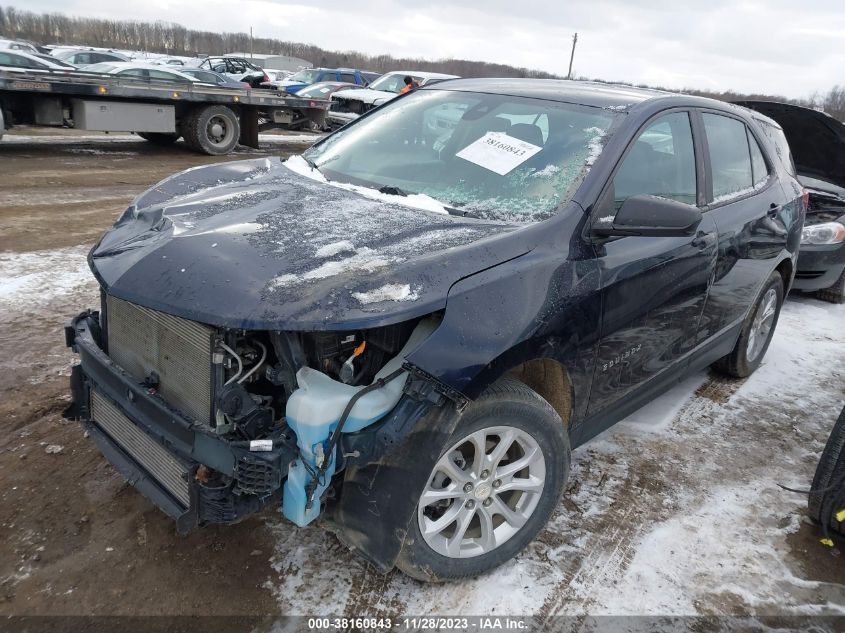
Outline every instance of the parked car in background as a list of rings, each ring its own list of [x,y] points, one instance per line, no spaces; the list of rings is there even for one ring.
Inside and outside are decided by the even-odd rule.
[[[314,99],[329,99],[331,95],[339,91],[359,88],[357,84],[344,82],[330,81],[314,83],[294,93],[298,96]]]
[[[8,50],[0,50],[0,67],[41,71],[64,71],[75,70],[75,67],[61,60],[51,58],[49,55],[45,55],[38,53],[30,53],[20,50]]]
[[[263,69],[270,82],[282,81],[288,78],[293,75],[296,71],[287,70],[283,70],[268,68]]]
[[[404,77],[409,76],[421,87],[449,79],[459,78],[454,75],[416,71],[392,71],[381,76],[366,88],[353,91],[344,91],[342,95],[334,95],[328,117],[329,126],[336,127],[344,125],[372,109],[396,97],[404,87]]]
[[[778,122],[783,130],[794,160],[794,170],[808,194],[809,204],[805,221],[794,286],[796,290],[815,293],[816,298],[836,303],[845,303],[845,124],[822,112],[816,110],[779,102],[743,101],[737,103],[761,113]]]
[[[570,451],[709,364],[732,377],[747,377],[761,364],[776,327],[784,296],[791,284],[806,208],[781,127],[760,113],[710,99],[609,85],[550,80],[474,79],[431,85],[394,100],[321,140],[301,156],[210,164],[170,176],[138,196],[92,250],[88,260],[101,289],[101,310],[81,312],[65,329],[65,339],[81,359],[70,374],[74,404],[67,415],[83,420],[90,437],[128,480],[186,531],[198,525],[236,522],[270,504],[280,504],[285,518],[302,527],[323,515],[333,533],[384,572],[396,565],[413,577],[431,581],[468,578],[507,562],[536,537],[558,505],[569,475]],[[464,112],[439,151],[425,143],[427,114],[447,103]]]
[[[216,72],[200,68],[186,67],[179,67],[179,72],[194,78],[201,82],[219,86],[225,88],[252,89],[249,83],[234,80],[227,76]]]
[[[190,84],[201,83],[199,79],[172,68],[134,62],[104,62],[89,66],[83,69],[87,72],[103,73],[116,76],[146,81],[152,80],[177,82]]]
[[[54,49],[50,54],[56,58],[67,62],[73,64],[78,67],[82,67],[104,62],[126,62],[131,61],[129,57],[120,53],[108,51],[69,49]]]
[[[270,81],[263,69],[245,59],[237,57],[209,57],[202,60],[198,65],[199,68],[210,70],[224,75],[236,81],[247,83],[253,87],[258,87],[264,82]]]
[[[347,68],[311,68],[301,70],[284,80],[277,82],[273,82],[273,86],[290,93],[294,93],[311,84],[328,81],[335,81],[354,84],[358,86],[365,86],[378,78],[379,74],[370,72]]]
[[[34,54],[39,52],[35,46],[29,43],[16,40],[0,39],[0,50],[11,50],[25,52]]]

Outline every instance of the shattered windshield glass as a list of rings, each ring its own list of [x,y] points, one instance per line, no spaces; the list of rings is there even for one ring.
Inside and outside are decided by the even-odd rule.
[[[399,195],[426,194],[458,213],[486,219],[523,223],[540,221],[552,216],[561,203],[568,201],[601,151],[611,124],[620,114],[597,108],[524,97],[425,89],[389,103],[379,111],[338,132],[303,155],[330,180],[395,192]]]

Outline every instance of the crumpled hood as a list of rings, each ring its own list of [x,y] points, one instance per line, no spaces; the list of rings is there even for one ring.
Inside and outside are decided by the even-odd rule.
[[[740,101],[735,103],[759,112],[776,121],[783,130],[789,145],[799,175],[829,182],[841,188],[845,187],[845,125],[827,114],[809,108],[778,102],[752,101]]]
[[[397,94],[392,92],[369,89],[356,89],[344,90],[331,97],[334,99],[347,99],[359,101],[369,104],[373,104],[377,102],[380,104],[384,102],[392,99],[398,96]]]
[[[108,293],[153,309],[218,326],[248,329],[355,329],[396,323],[443,308],[450,285],[462,278],[527,252],[522,239],[512,239],[521,225],[490,222],[412,208],[376,192],[376,199],[296,174],[276,158],[223,163],[191,169],[172,176],[139,196],[90,253],[89,264]]]

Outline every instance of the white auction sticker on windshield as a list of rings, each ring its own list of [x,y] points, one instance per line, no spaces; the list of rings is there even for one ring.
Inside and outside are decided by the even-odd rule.
[[[457,153],[456,156],[503,176],[540,151],[543,148],[521,140],[504,133],[491,131],[486,134]]]

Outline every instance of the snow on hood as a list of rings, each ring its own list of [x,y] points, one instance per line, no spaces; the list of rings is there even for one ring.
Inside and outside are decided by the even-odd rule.
[[[108,293],[151,308],[215,325],[249,329],[351,329],[381,325],[420,316],[442,308],[450,286],[459,279],[527,252],[521,241],[510,238],[521,226],[449,215],[440,204],[426,196],[395,197],[361,187],[327,182],[299,156],[284,163],[279,159],[260,159],[197,167],[172,176],[139,196],[91,252],[90,265]]]
[[[334,93],[338,96],[332,95],[332,99],[346,99],[355,100],[370,104],[378,102],[383,102],[394,98],[398,96],[397,94],[392,92],[369,89],[358,89],[344,90],[339,93]]]

